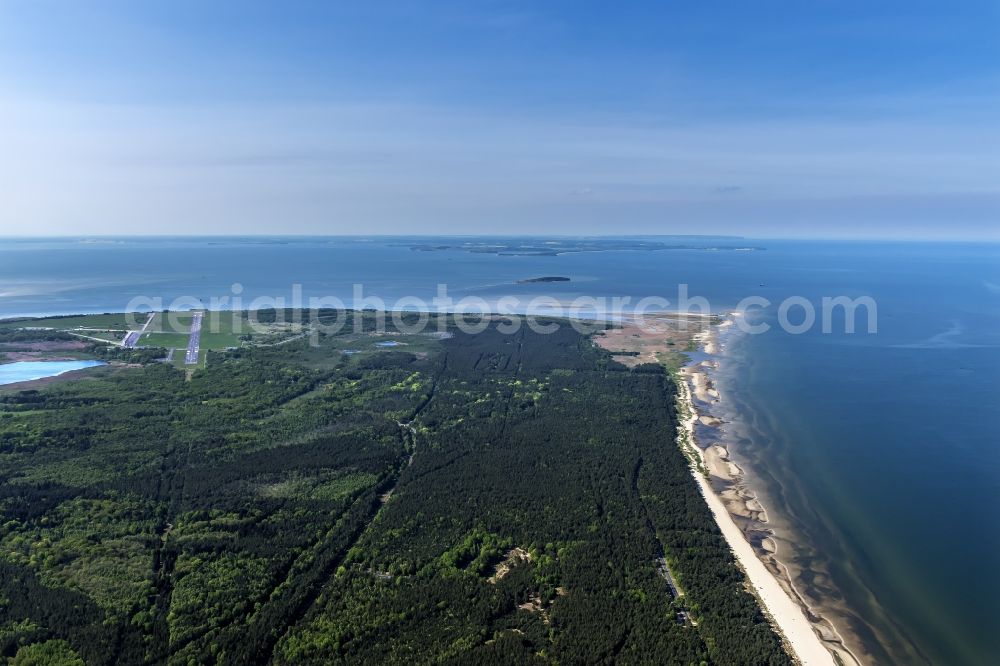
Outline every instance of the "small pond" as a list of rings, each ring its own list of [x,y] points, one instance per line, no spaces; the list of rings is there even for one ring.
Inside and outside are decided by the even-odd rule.
[[[0,385],[34,380],[59,375],[71,371],[107,364],[103,361],[91,360],[79,360],[77,361],[23,361],[6,364],[0,364]]]

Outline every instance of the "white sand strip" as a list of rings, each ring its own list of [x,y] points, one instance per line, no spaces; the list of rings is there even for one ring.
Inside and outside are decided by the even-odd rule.
[[[804,665],[836,665],[832,653],[825,647],[800,607],[785,591],[774,576],[757,557],[752,547],[734,521],[721,500],[712,489],[703,475],[692,465],[691,470],[719,527],[769,616],[782,634],[799,662]],[[679,398],[686,408],[686,417],[681,424],[690,443],[694,444],[694,425],[699,417],[692,404],[690,388],[684,378],[678,378]],[[695,451],[701,451],[695,444]]]

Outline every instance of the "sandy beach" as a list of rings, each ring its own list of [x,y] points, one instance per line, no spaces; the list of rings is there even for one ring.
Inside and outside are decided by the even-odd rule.
[[[720,496],[716,494],[703,474],[692,464],[692,473],[719,527],[748,578],[751,586],[768,614],[783,636],[790,650],[801,664],[835,664],[833,656],[816,634],[801,608],[785,591],[779,582],[756,556],[752,547],[732,518]],[[702,452],[702,462],[709,474],[731,480],[739,468],[728,460],[724,447],[714,446]],[[693,444],[695,423],[700,418],[691,399],[691,388],[686,382],[679,382],[679,401],[686,412],[678,438],[686,438],[686,442]],[[684,449],[701,451],[696,445]]]
[[[767,511],[753,490],[745,484],[743,468],[731,460],[726,446],[716,443],[702,447],[697,438],[697,426],[719,428],[724,423],[709,411],[723,399],[709,374],[720,366],[717,359],[707,359],[685,366],[678,374],[678,406],[683,418],[678,440],[683,450],[699,458],[692,461],[691,470],[721,530],[746,574],[755,593],[797,659],[804,664],[851,664],[859,666],[861,662],[847,646],[834,625],[807,604],[797,591],[781,560],[778,543],[769,527]],[[711,356],[721,352],[717,330],[709,329],[695,335],[701,351]],[[723,330],[733,322],[728,318],[718,328]],[[758,548],[748,539],[752,533],[756,537]]]
[[[695,363],[687,363],[676,372],[678,391],[678,411],[682,419],[677,443],[691,461],[691,471],[719,527],[748,578],[749,585],[777,630],[781,633],[789,650],[800,663],[834,665],[838,663],[857,666],[861,663],[845,643],[834,625],[810,606],[796,590],[784,564],[780,560],[780,542],[769,527],[767,511],[753,490],[746,485],[743,469],[731,459],[729,450],[722,443],[698,442],[698,430],[724,428],[724,421],[710,412],[724,399],[710,374],[720,366],[717,356],[724,350],[718,335],[734,324],[730,316],[717,323],[701,320],[685,335],[656,325],[633,329],[627,321],[624,327],[600,337],[599,344],[610,351],[622,350],[627,354],[616,358],[629,366],[644,362],[663,362],[680,343],[686,343],[685,351],[696,350],[710,356]],[[662,346],[664,338],[670,339],[668,346]]]

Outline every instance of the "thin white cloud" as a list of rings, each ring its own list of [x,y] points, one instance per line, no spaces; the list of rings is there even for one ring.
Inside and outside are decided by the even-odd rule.
[[[939,122],[866,120],[754,122],[640,123],[587,116],[514,118],[454,109],[396,105],[131,106],[30,103],[9,100],[0,110],[0,195],[5,203],[0,233],[272,232],[276,225],[289,232],[413,231],[412,224],[436,224],[438,231],[458,230],[458,225],[522,225],[529,231],[548,215],[554,232],[583,219],[594,226],[613,219],[620,232],[632,221],[645,229],[656,217],[728,227],[741,218],[749,231],[769,216],[795,230],[811,203],[845,214],[869,220],[916,213],[916,219],[939,219],[951,210],[970,219],[974,230],[997,211],[1000,180],[1000,133],[984,132],[981,126]]]

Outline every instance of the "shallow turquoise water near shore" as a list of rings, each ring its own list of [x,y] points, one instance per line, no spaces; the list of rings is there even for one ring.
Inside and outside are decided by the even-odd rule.
[[[734,454],[747,462],[775,505],[808,544],[812,565],[826,569],[856,619],[854,627],[880,663],[988,664],[1000,651],[1000,579],[994,565],[1000,546],[1000,522],[995,506],[1000,487],[1000,244],[861,243],[754,240],[765,251],[621,251],[542,256],[499,256],[458,251],[414,252],[405,239],[188,239],[150,240],[108,239],[104,242],[0,240],[0,316],[119,311],[135,296],[162,297],[165,306],[178,296],[233,296],[232,284],[239,283],[244,308],[259,296],[284,296],[290,306],[294,284],[300,284],[304,297],[332,295],[351,305],[356,284],[363,284],[363,296],[380,297],[389,307],[404,295],[432,299],[442,282],[454,298],[471,295],[492,303],[502,296],[607,297],[663,296],[676,304],[679,283],[693,296],[704,296],[715,311],[729,311],[745,296],[759,295],[773,302],[758,318],[774,327],[767,334],[742,336],[731,345],[724,387],[745,426]],[[792,295],[818,305],[823,296],[873,297],[878,307],[878,333],[844,334],[842,318],[833,318],[831,334],[817,327],[797,336],[777,329],[777,303]],[[571,282],[518,284],[517,280],[546,275],[569,276]]]
[[[23,361],[5,364],[0,364],[0,385],[35,380],[60,375],[68,372],[106,364],[101,361],[82,360],[78,361]]]

